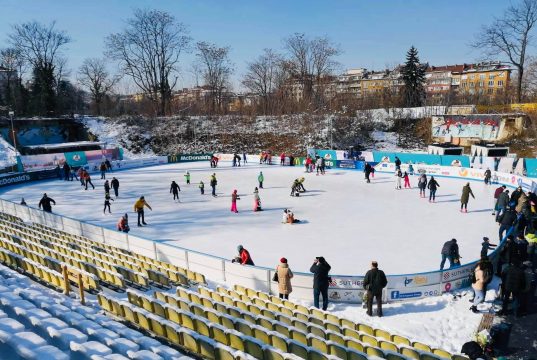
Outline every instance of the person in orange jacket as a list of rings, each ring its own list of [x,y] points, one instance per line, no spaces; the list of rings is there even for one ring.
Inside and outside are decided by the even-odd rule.
[[[134,206],[134,210],[138,215],[138,226],[140,227],[143,225],[147,225],[144,218],[144,207],[146,207],[152,210],[151,206],[147,203],[143,195],[135,202]]]

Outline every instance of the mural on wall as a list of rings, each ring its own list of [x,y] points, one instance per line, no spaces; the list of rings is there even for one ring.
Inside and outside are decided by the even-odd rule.
[[[432,117],[432,124],[431,128],[433,137],[441,137],[449,135],[453,137],[474,138],[478,138],[486,140],[495,140],[499,138],[500,117],[492,115],[474,116],[464,116],[437,116]]]

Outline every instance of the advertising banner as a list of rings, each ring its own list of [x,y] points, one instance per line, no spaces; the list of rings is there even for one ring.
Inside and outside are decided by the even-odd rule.
[[[20,156],[20,158],[24,171],[40,170],[54,168],[59,165],[61,167],[63,166],[66,160],[64,154],[65,153],[55,153],[51,154],[32,155],[24,156]]]
[[[528,177],[537,178],[537,159],[527,158],[525,159],[526,163],[526,173]]]
[[[168,156],[168,163],[186,162],[201,161],[208,161],[212,158],[212,154],[174,154]]]
[[[120,149],[117,148],[113,149],[107,149],[97,150],[85,151],[86,158],[88,163],[89,162],[104,161],[105,159],[112,160],[119,160],[119,150]]]
[[[76,167],[83,166],[87,164],[87,160],[85,152],[81,151],[76,151],[74,152],[68,152],[64,153],[64,156],[67,162],[70,166],[74,166]]]
[[[392,288],[388,289],[388,301],[401,301],[417,299],[427,297],[439,296],[443,293],[439,284],[434,284],[436,285],[424,286],[416,288]]]
[[[357,163],[360,163],[353,160],[337,160],[336,163],[338,168],[352,169],[356,169],[357,167]]]
[[[31,181],[31,179],[30,174],[26,173],[22,173],[20,174],[14,174],[10,175],[0,176],[0,187],[14,185],[26,182]]]
[[[470,163],[469,158],[468,156],[460,155],[462,156],[454,155],[442,155],[441,158],[441,165],[444,166],[466,167],[470,167]]]
[[[498,139],[501,116],[490,114],[485,114],[481,115],[476,115],[468,116],[462,115],[440,116],[432,116],[432,137],[442,137],[449,135],[459,138],[478,138],[488,140],[493,140]]]

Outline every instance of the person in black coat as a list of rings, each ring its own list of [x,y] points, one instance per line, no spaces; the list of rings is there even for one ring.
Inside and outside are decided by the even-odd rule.
[[[502,296],[502,309],[500,312],[502,315],[507,313],[509,302],[512,294],[513,300],[513,312],[515,316],[519,316],[518,310],[520,301],[520,296],[525,286],[525,277],[524,270],[520,267],[520,262],[517,260],[512,263],[502,274],[502,289],[503,287]]]
[[[366,178],[367,183],[370,183],[370,175],[372,172],[372,167],[369,163],[365,163],[364,171],[365,175],[365,180]]]
[[[433,202],[435,201],[437,188],[440,187],[438,183],[434,178],[432,175],[427,185],[427,187],[430,191],[429,202]]]
[[[116,199],[118,196],[119,184],[119,180],[118,182],[117,178],[113,177],[112,181],[111,182],[111,187],[113,188],[115,195]]]
[[[178,193],[180,190],[180,188],[178,184],[174,181],[172,181],[170,188],[170,193],[173,193],[173,199],[176,200],[176,198],[179,202],[179,197]]]
[[[504,232],[509,230],[513,225],[517,219],[517,215],[515,210],[511,207],[508,208],[508,209],[499,216],[497,221],[500,225],[499,232],[499,239],[500,243],[502,241]]]
[[[108,180],[106,180],[104,184],[104,186],[105,194],[110,192],[110,184]]]
[[[64,180],[67,181],[69,180],[71,169],[67,162],[65,162],[63,166]],[[71,179],[72,181],[72,178]]]
[[[387,286],[387,280],[384,272],[378,269],[378,264],[375,260],[371,264],[371,268],[365,275],[363,283],[364,289],[367,290],[367,315],[372,316],[372,311],[373,297],[377,298],[376,299],[377,305],[377,314],[379,317],[383,317],[382,308],[382,290]]]
[[[314,274],[313,291],[314,289],[314,306],[319,309],[319,295],[322,295],[323,300],[323,304],[322,309],[327,311],[328,301],[329,273],[331,266],[327,263],[324,257],[317,257],[314,262],[309,271]]]
[[[509,235],[503,247],[500,252],[500,255],[498,259],[497,276],[501,276],[505,264],[509,264],[515,262],[520,262],[518,258],[518,248],[514,240],[514,235]]]
[[[39,209],[43,208],[43,211],[51,213],[52,211],[51,203],[55,205],[56,205],[56,203],[53,199],[48,197],[46,193],[45,193],[39,203]]]
[[[498,246],[489,242],[489,238],[487,237],[483,237],[482,247],[480,255],[481,258],[486,257],[487,257],[488,253],[489,248],[490,249],[492,250]]]
[[[441,253],[442,258],[440,266],[440,270],[443,270],[446,259],[449,260],[450,266],[451,269],[454,266],[455,260],[459,258],[459,250],[458,246],[457,241],[456,239],[452,239],[446,242],[445,242],[442,248]]]
[[[512,192],[510,202],[515,204],[516,205],[523,192],[521,187],[520,186]]]
[[[401,161],[396,155],[395,160],[395,169],[398,170],[400,169],[401,165]]]

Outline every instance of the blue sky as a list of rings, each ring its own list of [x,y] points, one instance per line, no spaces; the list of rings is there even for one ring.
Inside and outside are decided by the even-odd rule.
[[[246,62],[260,54],[263,48],[281,49],[283,37],[296,32],[302,32],[311,36],[326,35],[339,44],[344,52],[338,59],[343,69],[361,67],[372,69],[381,69],[402,62],[407,49],[413,44],[419,49],[421,60],[437,65],[477,61],[480,54],[469,48],[468,44],[483,24],[491,23],[493,16],[499,16],[508,4],[506,0],[317,0],[88,0],[0,0],[0,47],[4,47],[12,24],[33,20],[47,23],[56,19],[58,28],[66,30],[74,40],[66,51],[70,68],[76,70],[84,58],[102,56],[105,36],[121,29],[134,8],[154,8],[169,11],[188,27],[195,41],[207,41],[232,47],[231,59],[236,66],[235,85],[244,72]],[[183,58],[183,73],[180,86],[192,85],[193,79],[188,70],[194,57],[191,53]]]

